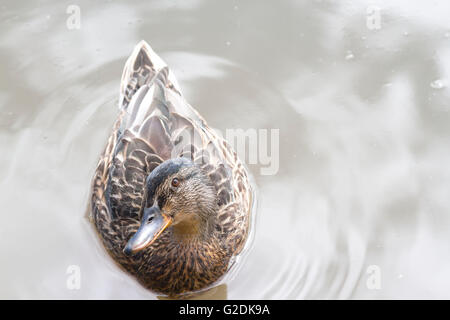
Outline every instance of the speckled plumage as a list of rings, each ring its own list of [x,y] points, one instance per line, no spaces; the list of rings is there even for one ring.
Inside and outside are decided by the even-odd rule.
[[[120,113],[97,167],[92,186],[90,217],[106,250],[115,261],[138,280],[145,287],[156,292],[173,296],[204,289],[213,284],[227,272],[231,258],[241,252],[249,234],[252,197],[252,190],[245,168],[227,142],[210,129],[203,118],[185,101],[175,79],[165,64],[144,41],[137,46],[125,65],[121,84]],[[211,233],[197,239],[187,241],[176,236],[174,228],[170,226],[146,249],[131,256],[124,255],[123,250],[127,242],[138,229],[144,200],[146,177],[165,160],[184,156],[193,161],[210,180],[216,193],[217,209],[212,218],[213,224]],[[194,194],[196,198],[202,194]]]

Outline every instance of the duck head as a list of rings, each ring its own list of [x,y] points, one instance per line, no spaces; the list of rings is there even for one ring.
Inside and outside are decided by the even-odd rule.
[[[146,179],[145,194],[140,213],[141,219],[139,229],[130,239],[124,249],[124,254],[131,255],[148,247],[162,234],[171,227],[174,236],[183,237],[187,239],[206,236],[217,208],[217,202],[215,189],[210,180],[196,164],[185,158],[178,158],[165,161],[153,170]]]

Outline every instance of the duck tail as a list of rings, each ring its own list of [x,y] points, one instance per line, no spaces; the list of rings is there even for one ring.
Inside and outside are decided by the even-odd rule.
[[[142,39],[135,47],[127,61],[124,68],[121,81],[119,105],[121,109],[127,109],[133,96],[141,87],[150,83],[155,79],[161,71],[167,74],[167,82],[170,87],[181,95],[178,83],[171,73],[168,71],[167,64],[155,53],[147,42]]]

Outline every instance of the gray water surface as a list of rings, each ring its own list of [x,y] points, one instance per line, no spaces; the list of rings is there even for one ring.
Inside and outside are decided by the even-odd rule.
[[[444,1],[251,1],[76,1],[81,11],[80,29],[68,29],[67,1],[2,1],[0,7],[0,198],[2,204],[0,230],[0,298],[65,299],[79,298],[126,299],[156,299],[120,270],[106,257],[84,218],[92,175],[116,116],[121,72],[127,58],[138,41],[145,39],[173,70],[186,98],[214,128],[279,129],[279,171],[274,175],[260,175],[261,164],[248,164],[258,186],[258,213],[253,247],[238,273],[227,284],[229,299],[450,298],[450,195],[450,107],[449,102],[450,60],[450,5]],[[81,288],[70,290],[68,268],[74,265],[81,271]],[[370,25],[375,11],[380,15],[379,25]],[[380,285],[373,287],[373,270],[377,270]]]

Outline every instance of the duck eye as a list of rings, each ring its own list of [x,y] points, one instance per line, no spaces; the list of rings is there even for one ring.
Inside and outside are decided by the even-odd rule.
[[[180,184],[180,182],[178,178],[174,178],[171,183],[172,186],[174,187],[178,187]]]

